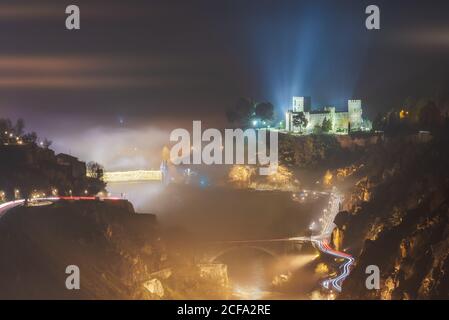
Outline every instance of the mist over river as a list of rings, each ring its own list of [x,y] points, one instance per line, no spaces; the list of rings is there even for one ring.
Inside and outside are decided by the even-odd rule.
[[[298,201],[298,197],[291,192],[269,191],[261,191],[213,186],[202,187],[183,184],[169,184],[154,183],[131,183],[109,184],[108,191],[115,195],[122,194],[132,202],[137,212],[155,214],[162,229],[177,230],[169,236],[175,239],[176,246],[187,246],[192,241],[202,244],[217,241],[264,240],[309,235],[309,227],[313,221],[319,218],[328,201],[328,196],[310,194],[304,201]],[[252,298],[261,299],[306,299],[311,291],[316,287],[319,280],[314,273],[313,261],[317,258],[316,250],[309,244],[292,246],[290,253],[278,257],[262,251],[257,247],[246,247],[230,250],[218,256],[214,262],[226,264],[232,292],[230,297],[245,299]]]

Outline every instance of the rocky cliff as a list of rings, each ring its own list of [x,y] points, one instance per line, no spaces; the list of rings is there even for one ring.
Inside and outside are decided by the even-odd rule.
[[[345,178],[346,182],[352,182],[353,187],[347,195],[344,206],[346,210],[339,213],[335,221],[338,227],[334,234],[334,242],[353,254],[356,258],[356,264],[350,276],[345,282],[341,298],[370,299],[449,299],[449,174],[446,167],[449,162],[449,146],[447,134],[439,134],[432,141],[424,143],[403,137],[392,138],[372,146],[361,160],[348,170],[351,174]],[[380,270],[380,290],[368,290],[364,284],[368,275],[364,272],[369,265],[377,265]]]
[[[22,207],[12,209],[0,219],[0,298],[14,299],[18,298],[35,299],[115,299],[144,298],[150,296],[141,284],[149,278],[150,273],[161,268],[164,251],[158,240],[158,234],[154,216],[135,213],[130,203],[126,201],[59,201],[51,205]],[[68,276],[65,272],[68,265],[77,265],[80,271],[80,290],[67,290],[65,283]]]

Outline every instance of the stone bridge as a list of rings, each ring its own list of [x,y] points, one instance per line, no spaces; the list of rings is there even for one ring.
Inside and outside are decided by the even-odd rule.
[[[202,263],[215,263],[222,256],[233,251],[245,249],[250,249],[261,252],[276,258],[285,255],[296,253],[300,251],[304,243],[309,243],[311,238],[303,237],[299,237],[297,238],[276,239],[268,240],[254,240],[232,241],[228,241],[212,242],[205,244],[200,248],[198,256]]]
[[[161,170],[136,170],[134,171],[108,172],[104,172],[104,181],[108,183],[117,183],[132,182],[155,181],[162,181],[163,178]]]

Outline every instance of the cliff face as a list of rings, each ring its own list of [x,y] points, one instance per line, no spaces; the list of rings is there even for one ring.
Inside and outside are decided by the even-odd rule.
[[[447,171],[449,160],[449,144],[446,136],[442,135],[427,143],[421,143],[407,139],[397,138],[374,145],[356,167],[359,169],[350,177],[356,182],[345,204],[347,210],[339,213],[335,221],[339,229],[334,234],[334,239],[356,257],[356,265],[351,274],[345,282],[341,298],[364,299],[449,299],[449,175]],[[367,276],[365,270],[368,265],[377,265],[380,270],[380,290],[367,290],[365,283]]]
[[[346,165],[355,161],[364,153],[366,147],[377,143],[381,136],[369,134],[360,133],[343,136],[329,135],[316,135],[296,136],[288,134],[280,134],[279,139],[279,157],[282,164],[310,169],[323,167],[331,169]]]
[[[67,202],[61,201],[52,205],[35,207],[19,207],[11,210],[0,219],[0,298],[16,299],[20,298],[33,299],[110,299],[151,298],[151,294],[142,285],[153,271],[160,269],[164,252],[159,242],[154,216],[135,214],[131,204],[125,201],[105,201]],[[65,272],[68,265],[77,265],[80,270],[81,290],[66,290],[65,281],[68,276]]]

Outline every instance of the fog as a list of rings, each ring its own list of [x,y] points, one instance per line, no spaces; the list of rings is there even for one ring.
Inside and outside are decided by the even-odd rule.
[[[311,222],[319,215],[327,203],[327,197],[319,196],[300,204],[293,199],[291,192],[267,191],[259,191],[216,186],[201,187],[189,185],[175,184],[164,186],[158,183],[133,183],[129,184],[113,184],[107,187],[114,196],[123,193],[133,204],[137,212],[156,214],[159,222],[164,225],[183,229],[204,240],[229,240],[282,238],[305,235]]]
[[[167,185],[158,182],[122,183],[108,185],[108,191],[115,195],[123,195],[133,203],[136,212],[155,214],[169,249],[177,255],[181,254],[190,259],[199,252],[208,255],[212,246],[213,262],[226,264],[231,285],[233,298],[258,298],[307,299],[309,294],[317,287],[319,280],[314,271],[317,252],[309,243],[299,244],[274,241],[275,248],[264,250],[267,240],[310,235],[310,226],[313,221],[317,221],[328,202],[328,196],[310,193],[303,202],[294,193],[274,190],[264,191],[237,188],[226,181],[228,168],[214,167],[194,168],[198,173],[198,177],[186,183],[171,183]],[[316,176],[310,174],[306,177],[303,173],[296,173],[299,180],[308,182],[300,186],[307,188]],[[255,243],[232,247],[232,243],[255,241]],[[202,184],[200,177],[207,177],[206,183]],[[277,250],[279,254],[271,255]]]

